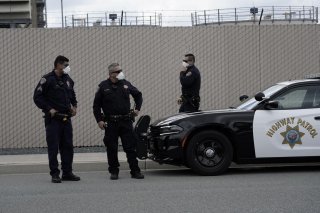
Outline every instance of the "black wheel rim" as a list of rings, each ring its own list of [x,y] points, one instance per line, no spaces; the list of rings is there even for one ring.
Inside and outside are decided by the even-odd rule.
[[[194,149],[195,153],[196,159],[202,166],[209,167],[214,167],[218,165],[223,161],[225,155],[225,151],[220,141],[211,139],[209,140],[204,140],[200,142],[197,143]]]

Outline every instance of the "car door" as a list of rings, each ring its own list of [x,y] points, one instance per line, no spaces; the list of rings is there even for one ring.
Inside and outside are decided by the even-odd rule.
[[[278,101],[279,105],[277,109],[266,109],[264,108],[256,110],[254,117],[253,128],[255,152],[256,158],[283,157],[320,156],[320,134],[320,84],[316,85],[308,85],[292,87],[270,99],[270,101]]]

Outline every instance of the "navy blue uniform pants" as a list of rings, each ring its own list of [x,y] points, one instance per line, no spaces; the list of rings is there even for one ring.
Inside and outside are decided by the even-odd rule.
[[[59,120],[46,118],[45,121],[46,134],[46,138],[48,149],[49,166],[50,170],[50,175],[59,175],[60,171],[58,168],[58,164],[57,155],[60,150],[61,162],[61,168],[64,174],[72,172],[73,153],[73,132],[71,120],[64,122]]]
[[[128,163],[132,174],[136,172],[140,172],[140,167],[139,169],[136,151],[136,140],[133,131],[132,120],[120,120],[118,121],[109,121],[105,130],[105,135],[103,141],[106,147],[108,162],[109,167],[108,169],[110,173],[119,173],[118,150],[118,140],[119,136],[120,136],[124,152],[126,153]]]
[[[199,110],[199,106],[200,105],[196,106],[193,105],[188,102],[183,102],[180,107],[179,112],[196,112]]]

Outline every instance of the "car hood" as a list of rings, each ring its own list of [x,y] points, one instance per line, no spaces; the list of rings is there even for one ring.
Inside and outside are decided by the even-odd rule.
[[[202,111],[191,113],[181,113],[177,114],[167,117],[160,119],[156,121],[151,125],[154,126],[159,126],[168,125],[174,122],[187,118],[189,118],[197,116],[209,115],[225,113],[232,113],[243,112],[247,110],[231,109],[221,109],[223,110],[218,110]]]

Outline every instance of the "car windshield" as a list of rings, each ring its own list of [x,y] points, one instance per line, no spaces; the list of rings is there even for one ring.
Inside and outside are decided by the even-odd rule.
[[[250,110],[254,108],[259,102],[258,100],[257,102],[253,96],[252,98],[243,103],[237,107],[236,107],[237,109]],[[262,92],[265,94],[265,97],[269,97],[278,91],[286,86],[286,85],[281,84],[277,84],[273,86],[272,86]]]

